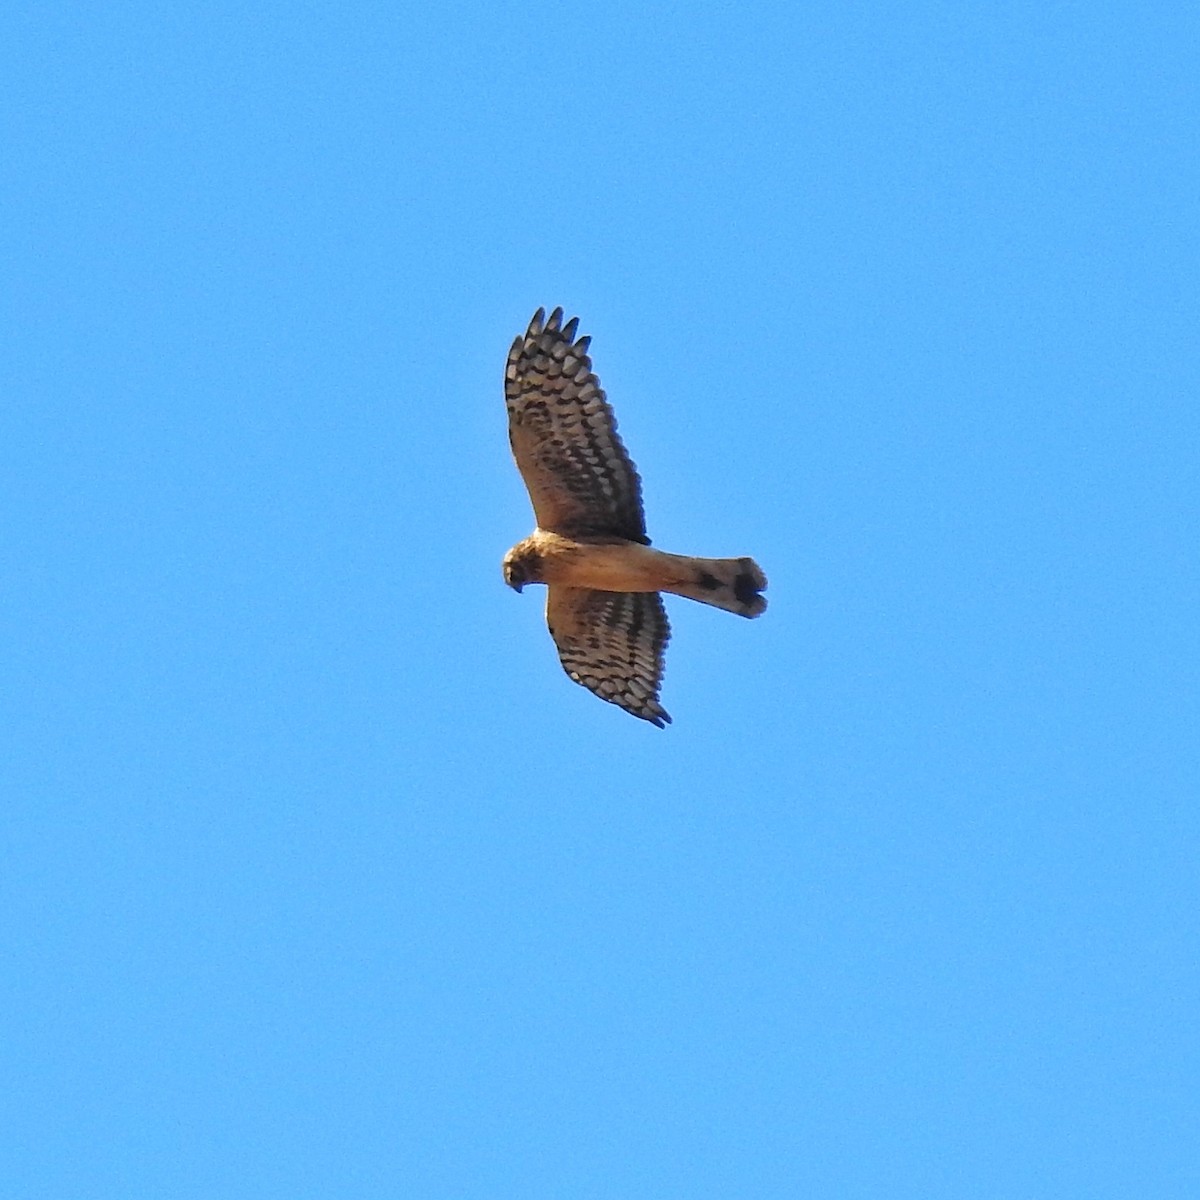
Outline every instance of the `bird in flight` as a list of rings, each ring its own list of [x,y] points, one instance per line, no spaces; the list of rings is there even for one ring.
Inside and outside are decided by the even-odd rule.
[[[764,573],[751,558],[713,559],[668,554],[651,547],[646,532],[639,476],[618,434],[616,421],[588,356],[590,337],[576,338],[578,317],[562,325],[563,310],[557,307],[548,318],[540,307],[508,353],[504,382],[511,448],[533,504],[537,528],[504,555],[504,581],[518,592],[529,583],[548,584],[546,620],[567,676],[603,699],[661,728],[672,720],[659,702],[669,627],[660,592],[674,593],[752,619],[766,609]]]

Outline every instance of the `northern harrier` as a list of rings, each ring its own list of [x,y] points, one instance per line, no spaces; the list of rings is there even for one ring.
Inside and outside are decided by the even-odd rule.
[[[639,476],[618,435],[614,416],[588,358],[589,337],[575,338],[579,318],[562,325],[563,310],[556,307],[547,322],[540,308],[509,351],[504,381],[511,447],[532,501],[538,528],[509,551],[502,562],[505,582],[519,592],[526,583],[548,583],[546,619],[568,677],[604,699],[661,728],[672,719],[659,703],[664,651],[670,632],[660,593],[666,591],[752,618],[764,612],[766,578],[752,558],[712,559],[672,555],[651,548],[646,533]]]

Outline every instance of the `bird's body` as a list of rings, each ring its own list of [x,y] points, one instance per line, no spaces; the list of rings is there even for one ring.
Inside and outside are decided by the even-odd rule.
[[[616,431],[616,423],[587,354],[590,338],[575,338],[577,319],[562,325],[562,309],[556,309],[547,322],[540,308],[510,351],[505,380],[511,446],[534,505],[537,529],[508,552],[503,562],[504,580],[518,591],[527,583],[548,584],[547,622],[568,675],[603,698],[660,727],[671,720],[658,700],[669,626],[659,593],[667,591],[750,618],[764,612],[766,578],[751,558],[709,559],[664,553],[650,546],[642,507],[640,478]]]
[[[648,545],[623,539],[595,537],[573,538],[540,528],[513,548],[505,560],[510,568],[520,563],[526,581],[620,592],[669,592],[749,617],[758,616],[766,607],[766,599],[758,594],[767,581],[752,559],[709,559],[666,553]]]

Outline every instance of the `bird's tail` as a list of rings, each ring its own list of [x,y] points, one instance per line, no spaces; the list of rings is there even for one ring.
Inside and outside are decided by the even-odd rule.
[[[750,618],[760,616],[767,608],[767,600],[759,593],[767,587],[767,580],[763,572],[750,557],[730,559],[687,558],[688,570],[680,573],[684,576],[683,580],[667,589],[673,593]]]

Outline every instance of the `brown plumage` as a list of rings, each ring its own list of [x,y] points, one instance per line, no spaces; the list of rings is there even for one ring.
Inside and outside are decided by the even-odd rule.
[[[669,626],[659,593],[664,590],[752,618],[764,612],[766,578],[751,558],[707,559],[667,554],[651,548],[646,534],[640,478],[618,434],[616,422],[587,354],[590,337],[576,338],[577,318],[562,326],[562,308],[556,308],[547,322],[541,308],[509,351],[505,380],[511,447],[534,506],[538,529],[508,552],[503,563],[505,582],[519,591],[527,583],[548,583],[547,622],[567,675],[606,700],[662,728],[671,719],[658,701]]]

